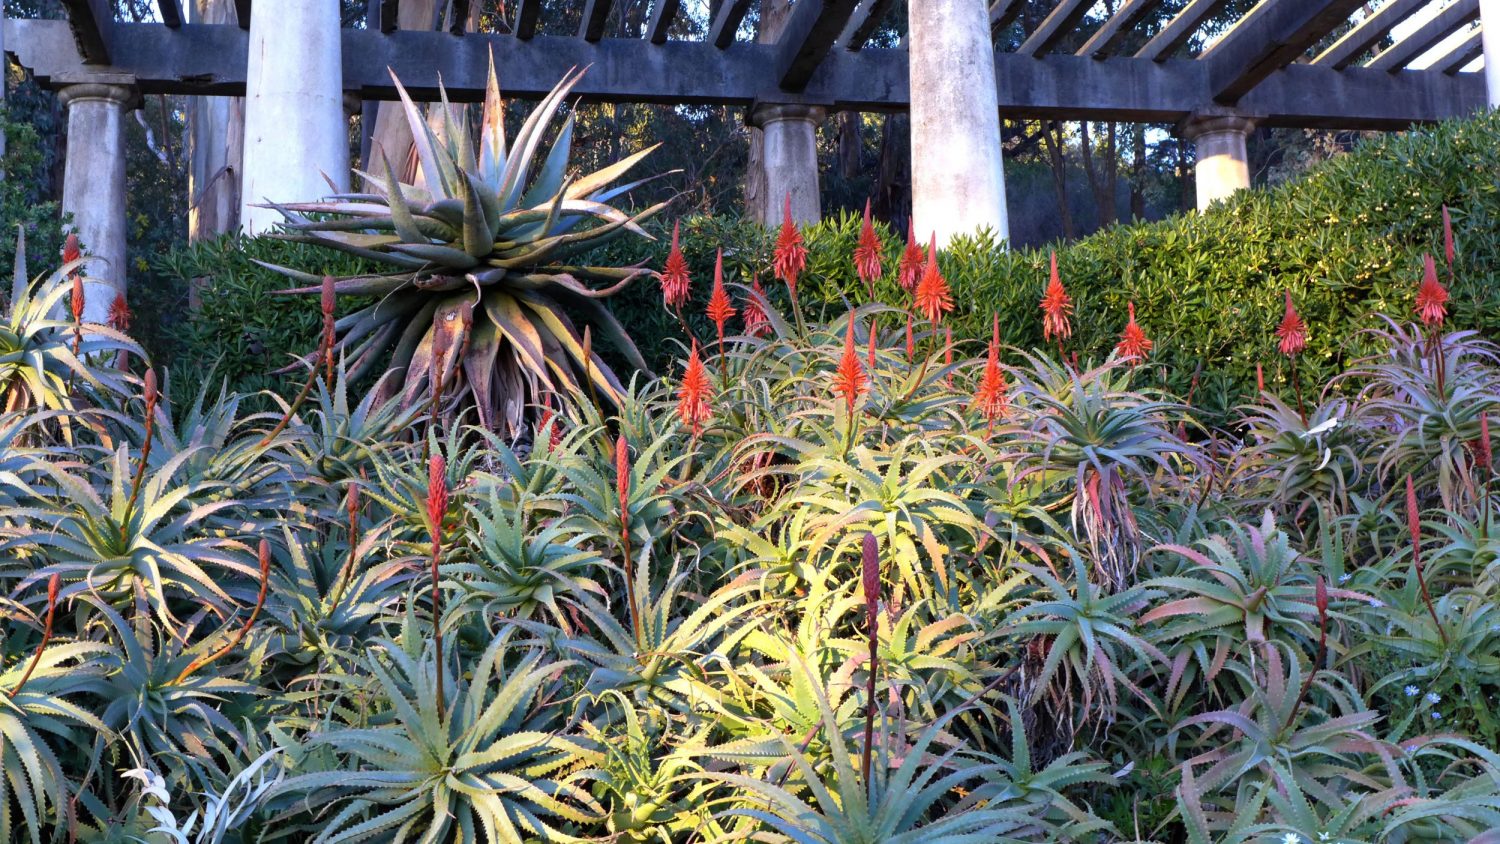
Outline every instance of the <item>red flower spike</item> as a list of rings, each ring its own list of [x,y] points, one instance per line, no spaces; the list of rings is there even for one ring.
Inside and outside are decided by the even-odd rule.
[[[877,328],[872,317],[871,324],[868,333],[868,343],[867,362],[870,373],[873,374],[876,368],[877,356]]]
[[[995,420],[1004,416],[1008,411],[1008,388],[999,365],[998,313],[993,318],[992,337],[989,346],[986,364],[973,400],[973,405],[989,423],[993,424]]]
[[[1408,473],[1405,480],[1406,492],[1406,503],[1408,528],[1415,555],[1420,545],[1420,522],[1418,504],[1413,482],[1411,477]],[[1420,567],[1420,558],[1416,564]]]
[[[1307,329],[1305,324],[1295,309],[1290,292],[1285,291],[1285,311],[1283,319],[1275,333],[1279,340],[1279,350],[1284,355],[1292,357],[1304,351],[1306,347]]]
[[[873,227],[871,219],[871,203],[867,198],[858,244],[854,253],[854,261],[857,275],[867,286],[873,297],[874,283],[883,276],[880,241]]]
[[[1446,305],[1450,294],[1438,280],[1434,260],[1430,254],[1425,254],[1423,279],[1417,294],[1415,307],[1419,317],[1424,324],[1430,327],[1440,327],[1446,316]]]
[[[143,381],[143,398],[148,408],[155,406],[159,399],[157,379],[154,368],[148,368],[145,373]]]
[[[860,363],[855,347],[852,315],[848,323],[844,352],[834,377],[834,391],[844,397],[850,414],[852,415],[857,401],[866,390],[866,374]]]
[[[320,297],[320,301],[322,312],[325,317],[331,316],[334,314],[336,306],[336,294],[334,278],[326,274],[322,279]]]
[[[795,291],[799,276],[806,266],[808,251],[803,242],[802,236],[792,218],[789,191],[785,198],[783,217],[774,251],[774,267],[777,277],[787,284],[788,288]]]
[[[898,282],[902,289],[910,293],[915,291],[919,283],[926,257],[920,244],[915,240],[914,221],[909,221],[909,228],[907,244],[898,264]]]
[[[1329,604],[1329,597],[1326,582],[1323,576],[1319,575],[1316,580],[1315,585],[1315,605],[1321,618],[1326,618]]]
[[[426,509],[430,527],[435,541],[439,541],[442,533],[442,524],[449,505],[449,491],[446,473],[446,462],[441,454],[433,453],[429,460],[429,479],[426,501]]]
[[[614,457],[615,461],[617,493],[620,511],[623,517],[628,513],[631,482],[631,469],[627,442],[623,434],[617,437]]]
[[[766,293],[759,283],[758,278],[752,278],[752,295],[746,299],[743,314],[744,331],[747,336],[754,337],[761,337],[767,332],[769,325],[769,318],[762,303],[766,298]]]
[[[556,449],[563,437],[562,428],[562,418],[555,412],[553,396],[549,394],[546,399],[541,416],[538,423],[538,431],[544,430],[549,431],[549,443],[551,448]]]
[[[1265,384],[1262,364],[1258,363],[1256,365],[1256,373],[1257,393],[1265,393]]]
[[[1071,299],[1060,281],[1056,254],[1054,250],[1050,255],[1050,272],[1048,285],[1041,301],[1041,308],[1044,313],[1044,340],[1069,338],[1072,333],[1069,317],[1073,310]]]
[[[70,303],[72,316],[75,323],[82,321],[85,301],[83,280],[81,275],[75,273],[71,278],[71,299]]]
[[[1128,307],[1129,313],[1129,319],[1116,348],[1117,355],[1122,359],[1137,364],[1144,359],[1153,346],[1153,342],[1148,339],[1136,320],[1134,303],[1130,302]]]
[[[954,303],[949,286],[939,270],[936,258],[935,233],[929,247],[923,274],[916,291],[916,307],[933,325],[940,325],[944,315],[954,310]]]
[[[62,262],[65,264],[78,260],[81,256],[81,252],[78,239],[76,233],[69,233],[66,237],[62,253]]]
[[[680,249],[679,240],[680,222],[675,222],[670,250],[663,270],[659,275],[665,306],[674,311],[679,311],[689,298],[690,286],[690,277],[687,263]]]
[[[874,534],[867,532],[862,541],[861,583],[866,605],[867,618],[873,628],[878,614],[878,604],[881,592],[880,585],[880,569],[877,540]]]
[[[1488,472],[1493,469],[1492,447],[1489,429],[1488,414],[1481,414],[1480,423],[1480,435],[1475,448],[1477,464]]]
[[[908,360],[914,359],[915,349],[913,329],[913,315],[908,311],[905,332],[905,350]]]
[[[716,325],[721,344],[725,333],[725,325],[736,313],[726,292],[723,283],[723,271],[722,248],[716,253],[716,260],[712,293],[707,308],[707,314]]]
[[[688,425],[695,435],[700,434],[704,422],[711,418],[712,412],[707,398],[709,390],[709,380],[704,366],[700,358],[696,339],[692,346],[690,354],[679,390],[678,413],[684,424]]]
[[[1444,251],[1446,262],[1451,272],[1455,260],[1456,254],[1450,215],[1448,208],[1445,203],[1442,207],[1442,220],[1444,243]]]
[[[108,324],[117,331],[127,331],[133,319],[133,315],[129,308],[123,292],[118,292],[109,309],[108,316]]]

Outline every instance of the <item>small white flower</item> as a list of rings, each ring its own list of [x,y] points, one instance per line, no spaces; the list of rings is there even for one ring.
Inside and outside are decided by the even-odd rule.
[[[1435,692],[1430,692],[1425,695],[1426,701],[1434,705],[1441,702],[1442,698],[1441,695]]]
[[[1442,716],[1441,712],[1434,711],[1430,711],[1429,714],[1430,717],[1435,720],[1441,720]]]
[[[1419,692],[1418,686],[1410,685],[1406,685],[1403,690],[1405,695],[1409,697],[1415,697]]]
[[[1348,573],[1344,573],[1339,576],[1338,581],[1341,584],[1348,582],[1351,578],[1352,574]]]
[[[1384,606],[1383,602],[1378,599],[1371,599],[1369,603],[1372,608],[1383,608]]]
[[[1284,844],[1301,844],[1301,840],[1299,836],[1294,833],[1286,833],[1283,839]]]
[[[1327,832],[1319,832],[1319,841],[1327,841],[1331,840],[1331,835]]]

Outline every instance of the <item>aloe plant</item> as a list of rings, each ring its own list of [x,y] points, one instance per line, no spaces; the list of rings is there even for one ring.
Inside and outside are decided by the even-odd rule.
[[[515,435],[543,393],[591,393],[610,403],[619,400],[621,382],[597,354],[577,320],[586,319],[636,367],[647,368],[622,326],[601,303],[646,269],[569,265],[567,259],[625,233],[650,238],[640,224],[664,207],[659,203],[631,216],[609,205],[643,182],[615,183],[652,150],[648,148],[588,175],[568,172],[574,121],[570,114],[543,157],[544,133],[585,71],[571,70],[541,102],[512,139],[506,136],[503,105],[492,61],[476,145],[462,116],[456,119],[445,95],[431,120],[422,114],[398,79],[395,83],[414,137],[419,169],[418,184],[401,183],[387,160],[382,171],[364,174],[367,192],[334,195],[321,201],[276,206],[286,217],[284,239],[340,250],[392,268],[388,273],[337,279],[333,287],[341,295],[377,298],[338,319],[338,350],[348,359],[352,379],[393,369],[404,373],[403,395],[408,402],[454,397],[475,408],[481,425]],[[276,267],[309,285],[290,292],[322,292],[319,276]]]

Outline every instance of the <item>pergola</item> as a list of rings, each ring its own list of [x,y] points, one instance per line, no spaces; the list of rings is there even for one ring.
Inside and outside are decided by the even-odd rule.
[[[541,34],[541,0],[516,0],[513,32],[499,34],[398,30],[401,0],[373,0],[367,29],[340,29],[336,0],[235,0],[236,21],[220,24],[190,23],[179,0],[159,0],[160,23],[114,21],[109,0],[65,0],[67,21],[11,20],[3,25],[4,48],[69,105],[69,138],[64,203],[87,242],[116,267],[123,267],[123,170],[118,150],[123,112],[146,93],[247,97],[243,200],[303,198],[326,191],[320,171],[335,181],[348,178],[347,117],[362,102],[395,99],[392,70],[416,98],[436,99],[439,78],[455,101],[482,99],[491,55],[507,95],[541,97],[573,66],[591,67],[576,91],[593,101],[742,105],[762,137],[769,196],[792,195],[797,220],[817,216],[816,125],[829,110],[911,111],[914,216],[943,239],[983,224],[1006,232],[998,117],[1169,122],[1196,145],[1200,207],[1248,184],[1244,139],[1254,125],[1386,129],[1442,120],[1500,104],[1500,0],[1455,0],[1418,27],[1400,27],[1433,0],[1389,0],[1349,27],[1366,0],[1262,0],[1198,56],[1187,55],[1187,46],[1227,0],[1191,0],[1154,32],[1137,32],[1165,0],[1121,0],[1109,16],[1095,0],[1062,0],[1020,37],[1018,49],[997,51],[995,35],[1023,23],[1027,0],[910,0],[907,38],[899,50],[867,45],[894,5],[892,0],[797,0],[775,39],[746,39],[740,30],[753,0],[722,0],[702,41],[668,37],[682,0],[655,0],[642,38],[604,38],[612,0],[582,0],[581,26],[573,35]],[[1428,54],[1461,31],[1467,36],[1434,62]],[[253,228],[269,222],[248,206],[243,221]],[[1319,53],[1313,48],[1341,28],[1348,31]],[[469,2],[455,0],[455,21],[465,19]],[[1483,73],[1465,72],[1483,55]]]

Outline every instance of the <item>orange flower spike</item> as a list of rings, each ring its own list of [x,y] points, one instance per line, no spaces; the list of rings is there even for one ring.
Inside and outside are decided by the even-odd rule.
[[[914,221],[909,221],[909,228],[907,245],[898,263],[898,282],[904,291],[914,292],[918,285],[926,257],[921,246],[915,239]]]
[[[722,248],[717,251],[714,275],[714,282],[711,296],[707,308],[707,314],[717,327],[719,342],[722,347],[724,339],[726,322],[736,314],[723,284],[723,263]]]
[[[834,391],[844,397],[850,414],[852,415],[857,401],[866,390],[866,374],[860,363],[854,340],[854,327],[852,316],[848,324],[844,351],[834,378]]]
[[[1477,464],[1486,471],[1492,471],[1493,465],[1492,446],[1487,413],[1480,416],[1480,435],[1475,448]]]
[[[1073,310],[1071,299],[1060,280],[1055,250],[1050,256],[1050,273],[1048,285],[1041,302],[1041,308],[1044,313],[1044,340],[1069,338],[1072,333],[1069,317]]]
[[[954,304],[950,289],[937,264],[934,233],[928,250],[926,264],[916,292],[916,307],[933,325],[941,325],[944,315],[954,310]]]
[[[625,436],[622,434],[617,437],[614,457],[615,461],[617,493],[620,513],[623,519],[628,518],[630,490],[631,486],[631,469],[627,442]]]
[[[1424,275],[1416,297],[1416,310],[1421,321],[1429,327],[1440,327],[1446,318],[1446,305],[1450,295],[1438,279],[1434,259],[1427,253],[1424,257]]]
[[[855,268],[858,276],[866,285],[873,299],[874,283],[883,276],[880,241],[873,227],[871,217],[871,203],[867,198],[858,244],[854,253]]]
[[[992,336],[989,346],[986,364],[973,400],[973,405],[990,424],[1008,412],[1008,388],[999,365],[998,313],[993,318]]]
[[[762,303],[766,300],[766,293],[759,283],[758,278],[752,278],[752,295],[747,298],[744,306],[743,317],[744,331],[747,336],[758,337],[765,335],[769,325],[769,318]]]
[[[1279,351],[1288,357],[1293,357],[1306,349],[1307,329],[1305,324],[1295,309],[1289,290],[1285,294],[1285,311],[1283,319],[1275,333],[1279,340]]]
[[[674,311],[679,311],[688,300],[690,288],[690,277],[687,263],[680,249],[679,241],[680,223],[675,221],[669,254],[663,270],[659,275],[665,306]]]
[[[678,413],[684,424],[690,427],[694,435],[700,434],[704,422],[711,418],[712,412],[708,401],[709,383],[705,368],[700,358],[696,341],[694,340],[678,394]]]
[[[450,496],[446,473],[446,461],[440,453],[434,453],[429,460],[429,480],[426,501],[426,510],[435,544],[440,541],[442,536],[442,525],[448,509]]]
[[[794,292],[800,275],[806,266],[808,253],[801,234],[792,218],[789,191],[785,197],[783,217],[774,251],[774,267],[776,275]]]
[[[1148,354],[1154,344],[1148,339],[1136,320],[1134,303],[1130,302],[1128,307],[1129,313],[1129,320],[1116,347],[1116,352],[1121,359],[1137,364]]]
[[[118,292],[110,307],[108,314],[108,322],[111,328],[120,331],[127,331],[134,318],[129,308],[123,292]]]
[[[71,314],[75,323],[81,322],[83,317],[85,300],[83,280],[81,275],[73,274],[71,278],[71,297],[70,302]]]
[[[77,260],[81,257],[81,252],[78,239],[76,233],[69,233],[66,237],[61,257],[64,264],[67,264]]]
[[[1256,371],[1257,393],[1265,393],[1265,384],[1262,364],[1258,362],[1256,365]]]
[[[1442,221],[1444,244],[1444,252],[1446,261],[1451,273],[1456,256],[1456,252],[1450,214],[1448,207],[1445,203],[1442,207]]]
[[[877,360],[877,342],[878,336],[877,327],[872,317],[867,337],[868,341],[867,362],[869,373],[873,376],[876,368]]]
[[[915,348],[913,328],[913,315],[908,311],[905,332],[905,349],[906,355],[909,361],[915,357]]]

